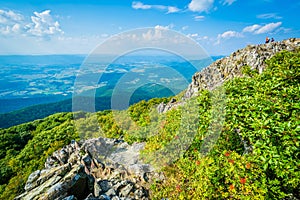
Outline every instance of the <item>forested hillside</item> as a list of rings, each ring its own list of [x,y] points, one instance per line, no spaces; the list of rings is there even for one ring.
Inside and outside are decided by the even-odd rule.
[[[18,110],[14,111],[8,113],[0,114],[0,128],[6,128],[28,122],[38,119],[41,119],[53,114],[60,112],[72,112],[72,99],[67,99],[62,101],[52,103],[35,105]],[[135,92],[131,98],[129,103],[131,105],[140,101],[143,99],[148,100],[155,96],[160,97],[165,97],[173,95],[173,94],[170,90],[159,85],[147,85],[141,88],[140,88]],[[102,88],[95,91],[97,92],[95,100],[95,107],[96,111],[100,111],[107,110],[111,108],[111,102],[112,88],[107,87],[105,92]],[[93,97],[81,96],[83,97],[76,97],[79,98],[78,102],[84,102]]]

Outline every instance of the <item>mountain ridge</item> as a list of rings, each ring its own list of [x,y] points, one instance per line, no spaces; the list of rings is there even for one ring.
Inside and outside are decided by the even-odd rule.
[[[113,137],[105,131],[113,132],[116,137],[123,137],[125,141],[138,142],[130,145],[122,140],[99,137],[89,140],[91,149],[95,149],[93,153],[85,147],[75,155],[75,160],[69,162],[72,153],[67,150],[70,146],[66,146],[50,155],[45,163],[48,170],[37,171],[30,175],[27,183],[26,192],[20,195],[18,199],[52,199],[47,194],[56,194],[55,198],[68,200],[83,199],[128,199],[151,198],[158,199],[167,198],[174,199],[207,197],[212,198],[259,198],[300,199],[299,186],[300,181],[297,170],[297,159],[299,155],[299,127],[296,122],[299,117],[299,89],[299,44],[300,39],[290,39],[278,43],[278,45],[289,44],[281,49],[298,52],[298,54],[286,52],[263,56],[261,62],[269,61],[262,68],[247,67],[247,62],[239,63],[239,67],[229,70],[231,66],[224,58],[210,65],[220,67],[223,72],[229,71],[227,75],[213,77],[211,73],[219,68],[213,68],[197,73],[193,76],[193,81],[187,90],[164,106],[163,112],[167,119],[160,126],[163,132],[150,138],[132,138],[120,130],[115,122],[111,121],[109,112],[98,113],[96,117],[100,122],[106,137]],[[200,115],[199,132],[195,137],[193,142],[183,157],[163,169],[165,177],[154,176],[154,185],[145,187],[138,181],[134,182],[128,180],[128,176],[120,177],[114,184],[112,175],[121,169],[120,160],[113,162],[114,167],[110,171],[106,177],[89,184],[89,175],[91,168],[102,171],[109,164],[102,160],[98,167],[90,167],[96,163],[96,155],[103,155],[103,149],[107,144],[119,145],[127,150],[134,146],[145,144],[145,151],[153,151],[161,145],[177,137],[175,128],[178,121],[181,108],[179,104],[194,97],[198,98]],[[227,98],[227,115],[221,135],[214,149],[208,156],[202,157],[199,152],[204,135],[207,131],[209,122],[208,117],[210,106],[208,89],[213,89],[221,83],[225,83]],[[141,101],[129,109],[130,116],[135,118],[138,124],[148,123],[147,103]],[[97,127],[86,127],[94,118],[82,114],[81,124],[85,126],[87,131],[98,131]],[[40,177],[54,180],[58,183],[57,187],[46,187],[38,181]],[[253,147],[251,151],[245,154],[244,141]],[[79,194],[73,191],[80,186],[85,188],[92,187]],[[265,44],[257,47],[268,47],[266,54],[277,44]],[[62,117],[51,119],[54,123],[61,125],[63,121]],[[70,167],[73,161],[79,165],[78,169]],[[237,56],[234,52],[230,57],[236,57],[231,63],[237,63]],[[51,127],[58,131],[54,124],[49,127],[44,127],[51,132]],[[128,173],[132,176],[136,176],[139,170]],[[41,191],[36,196],[32,196],[32,191]],[[210,83],[203,82],[209,77],[213,78]],[[61,187],[65,182],[69,187]],[[284,170],[288,164],[290,170]],[[71,181],[63,182],[67,179],[71,177]],[[146,178],[145,182],[152,181]],[[71,145],[77,146],[73,141]],[[273,80],[275,85],[270,85]],[[141,150],[136,148],[136,153]],[[71,125],[69,117],[67,121]],[[29,130],[35,128],[29,126]],[[236,72],[236,77],[232,75]],[[125,181],[122,186],[121,181]]]
[[[260,74],[262,73],[266,66],[265,61],[273,56],[277,53],[283,50],[294,51],[300,47],[300,38],[291,38],[285,40],[268,43],[267,44],[249,45],[232,53],[232,54],[223,58],[217,60],[199,72],[196,72],[192,77],[192,82],[184,92],[183,98],[177,102],[172,101],[167,104],[163,103],[159,105],[158,109],[161,113],[169,110],[182,104],[182,102],[196,95],[200,91],[204,89],[211,90],[228,80],[239,77],[244,77],[245,75],[243,72],[245,66],[251,66],[249,70],[256,71]]]

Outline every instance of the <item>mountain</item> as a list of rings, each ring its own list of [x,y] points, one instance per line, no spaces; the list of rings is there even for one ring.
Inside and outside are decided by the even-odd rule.
[[[170,99],[154,99],[139,102],[122,111],[105,111],[94,113],[58,113],[47,118],[0,130],[0,155],[1,175],[0,199],[84,199],[231,199],[300,199],[299,145],[300,131],[299,126],[300,114],[300,73],[299,69],[300,59],[300,38],[273,43],[249,46],[215,62],[193,76],[191,84],[186,90]]]

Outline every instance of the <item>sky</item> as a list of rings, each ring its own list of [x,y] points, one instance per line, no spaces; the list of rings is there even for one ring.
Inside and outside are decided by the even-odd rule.
[[[276,41],[300,36],[300,26],[299,19],[300,1],[292,0],[178,0],[103,0],[87,0],[83,1],[75,0],[16,0],[12,1],[2,0],[0,4],[0,55],[12,55],[23,54],[27,55],[50,54],[90,54],[96,47],[116,34],[140,28],[149,27],[156,29],[165,29],[175,31],[196,41],[210,55],[227,55],[249,44],[257,44],[264,43],[266,37],[273,37]]]

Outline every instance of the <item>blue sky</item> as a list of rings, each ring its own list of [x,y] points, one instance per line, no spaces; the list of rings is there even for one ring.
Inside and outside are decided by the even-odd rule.
[[[90,52],[99,44],[115,34],[138,28],[149,27],[163,28],[177,31],[195,40],[211,55],[226,55],[249,44],[263,43],[266,37],[274,37],[276,41],[300,36],[300,27],[299,18],[300,2],[293,0],[253,0],[249,1],[243,0],[156,0],[142,0],[138,1],[124,0],[87,0],[83,1],[75,0],[33,0],[29,1],[21,0],[9,1],[5,0],[0,2],[0,54],[86,54]]]

